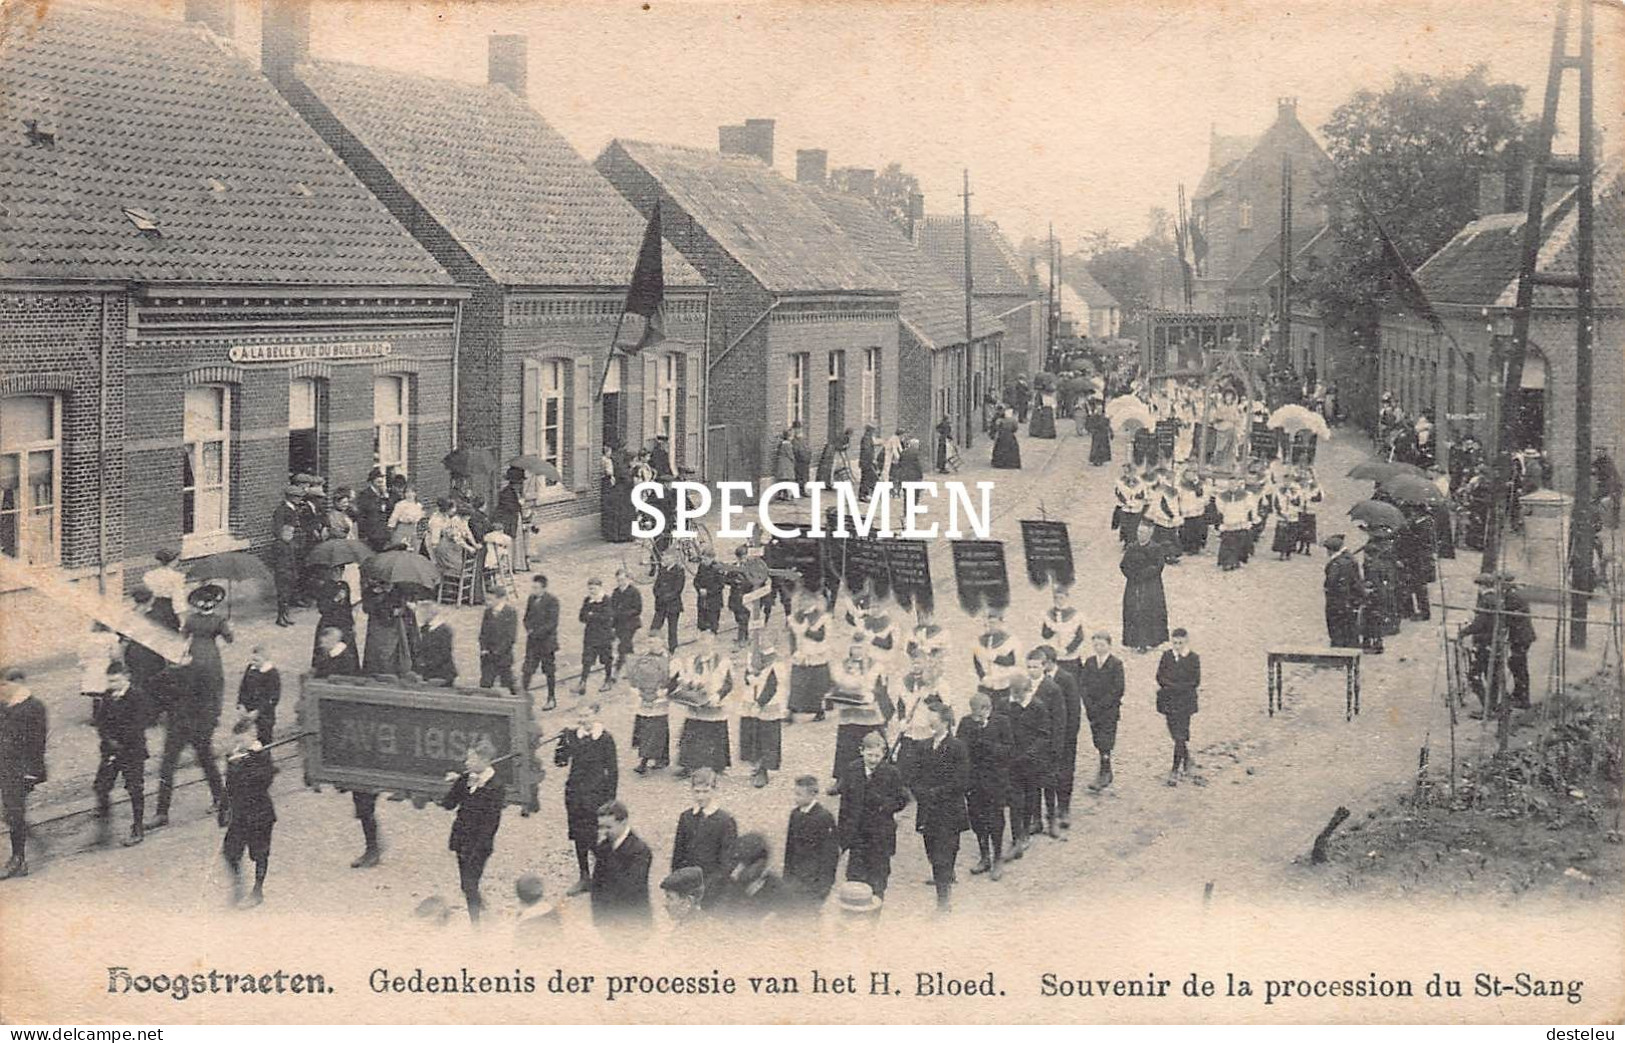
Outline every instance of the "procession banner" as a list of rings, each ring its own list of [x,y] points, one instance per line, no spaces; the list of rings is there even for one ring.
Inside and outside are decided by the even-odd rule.
[[[974,615],[991,608],[1005,609],[1010,603],[1010,590],[1003,540],[963,540],[952,543],[955,578],[958,600],[964,612]]]
[[[888,597],[893,586],[884,540],[862,538],[843,540],[846,551],[844,567],[844,578],[849,590],[861,591],[867,585],[877,597]]]
[[[1062,586],[1070,586],[1075,580],[1075,567],[1068,528],[1066,522],[1043,520],[1021,520],[1024,553],[1029,580],[1034,586],[1042,587],[1052,583]]]
[[[446,774],[463,770],[465,752],[482,737],[496,750],[496,780],[504,786],[507,800],[531,812],[538,808],[538,787],[544,772],[532,752],[539,734],[531,721],[530,700],[498,696],[490,689],[466,690],[391,680],[354,678],[315,679],[304,678],[298,712],[303,733],[304,775],[307,786],[325,784],[384,793],[411,800],[418,806],[441,799],[447,791]]]
[[[934,610],[934,588],[931,574],[928,544],[924,540],[893,539],[884,541],[894,597],[906,609],[922,609],[928,612]]]
[[[776,539],[766,548],[766,557],[773,569],[791,569],[798,572],[801,586],[807,590],[819,590],[822,584],[824,571],[824,547],[822,539],[808,537],[798,537],[786,539]]]

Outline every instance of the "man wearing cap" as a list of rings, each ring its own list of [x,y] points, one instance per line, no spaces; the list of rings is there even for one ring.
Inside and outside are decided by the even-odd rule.
[[[574,842],[579,879],[569,892],[574,895],[588,891],[591,886],[588,855],[597,837],[597,809],[617,798],[618,772],[615,739],[604,728],[599,718],[600,706],[594,702],[579,708],[577,727],[561,734],[553,760],[556,767],[569,767],[564,793],[569,838]]]
[[[1473,652],[1469,681],[1482,706],[1481,715],[1497,711],[1497,703],[1490,701],[1489,682],[1497,616],[1501,617],[1501,624],[1507,647],[1507,665],[1513,676],[1512,706],[1523,709],[1530,706],[1530,685],[1528,669],[1528,650],[1535,638],[1528,602],[1512,587],[1513,577],[1510,573],[1480,574],[1474,581],[1481,589],[1476,602],[1474,619],[1461,628],[1460,636],[1473,638]]]
[[[871,732],[863,736],[860,757],[848,763],[842,771],[836,790],[841,799],[838,820],[838,831],[841,847],[848,852],[846,880],[867,883],[877,897],[884,897],[896,844],[896,815],[907,805],[907,799],[898,770],[886,760],[886,742],[879,732]]]
[[[1357,648],[1361,645],[1358,622],[1358,614],[1362,584],[1359,565],[1345,546],[1345,535],[1333,533],[1322,542],[1329,554],[1323,584],[1325,600],[1324,612],[1331,648]]]
[[[769,867],[769,848],[766,840],[760,833],[748,833],[738,838],[733,851],[733,867],[724,893],[718,907],[721,914],[734,919],[760,922],[784,911],[789,897],[784,882]]]
[[[628,808],[616,799],[597,808],[598,839],[591,884],[591,909],[595,925],[601,928],[622,926],[647,927],[652,921],[649,891],[649,875],[653,857],[646,843],[630,829]]]
[[[0,880],[27,875],[26,848],[26,802],[31,789],[46,780],[45,751],[48,726],[46,708],[31,693],[26,684],[26,674],[12,667],[0,675],[0,806],[9,834],[11,850],[10,859],[0,871]]]
[[[806,775],[797,778],[795,783],[796,805],[790,812],[784,849],[784,881],[803,907],[815,912],[823,903],[834,883],[840,859],[840,848],[834,816],[818,802],[819,782],[814,776]]]

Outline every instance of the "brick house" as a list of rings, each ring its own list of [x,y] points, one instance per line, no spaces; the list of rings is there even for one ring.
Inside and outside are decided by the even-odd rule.
[[[771,169],[772,123],[762,120],[722,130],[720,142],[738,153],[615,140],[599,155],[595,166],[642,213],[662,203],[665,235],[714,287],[710,341],[708,458],[711,478],[755,481],[770,474],[778,435],[794,421],[801,420],[813,455],[849,427],[860,433],[866,419],[888,429],[897,425],[898,387],[883,375],[897,371],[900,293],[894,280],[871,263],[797,184]]]
[[[973,299],[999,318],[1006,330],[1000,370],[989,374],[984,387],[999,395],[1006,383],[1043,368],[1046,337],[1043,299],[1034,290],[1026,268],[1013,246],[992,219],[973,215],[971,219],[971,266]],[[915,240],[941,271],[958,285],[963,287],[965,260],[964,218],[954,215],[927,215],[915,228]]]
[[[1289,301],[1291,319],[1288,357],[1296,373],[1327,385],[1336,380],[1344,387],[1359,385],[1357,354],[1347,351],[1347,330],[1328,324],[1317,307],[1300,287],[1315,270],[1330,261],[1335,242],[1328,226],[1293,231],[1292,242],[1293,294]],[[1225,288],[1225,312],[1265,316],[1273,315],[1279,308],[1280,245],[1281,237],[1278,231]]]
[[[1218,312],[1224,309],[1227,284],[1261,255],[1262,246],[1280,232],[1282,155],[1291,156],[1293,228],[1318,229],[1327,223],[1326,207],[1316,201],[1318,181],[1331,169],[1330,158],[1296,116],[1296,99],[1284,98],[1278,100],[1277,119],[1258,137],[1211,135],[1209,164],[1191,197],[1191,215],[1207,246],[1195,284],[1194,311]]]
[[[668,244],[664,250],[667,340],[634,357],[608,358],[647,221],[527,102],[525,38],[492,36],[488,84],[455,82],[308,57],[308,28],[295,4],[283,6],[293,15],[266,27],[267,70],[291,103],[426,249],[472,292],[461,322],[458,445],[496,450],[500,462],[522,453],[541,456],[557,468],[562,481],[533,477],[528,488],[542,524],[598,514],[598,459],[603,445],[645,446],[664,433],[676,464],[701,472],[708,294],[704,279]],[[643,321],[633,316],[621,330],[621,344],[636,345]]]
[[[1498,424],[1502,390],[1495,355],[1511,336],[1525,213],[1488,214],[1469,223],[1417,270],[1417,280],[1450,336],[1442,336],[1424,318],[1401,308],[1387,310],[1379,322],[1378,386],[1410,414],[1431,409],[1443,444],[1472,433],[1487,445]],[[1572,491],[1575,435],[1574,290],[1538,286],[1531,319],[1528,348],[1519,393],[1520,415],[1510,431],[1513,447],[1541,449],[1553,469],[1553,485],[1561,491]],[[1625,399],[1625,170],[1617,168],[1596,179],[1592,402],[1592,445],[1618,461],[1625,438],[1625,421],[1616,405]],[[1572,275],[1576,270],[1577,193],[1569,188],[1546,208],[1540,254],[1542,270]]]
[[[451,448],[449,404],[462,290],[340,163],[249,62],[203,26],[59,3],[40,19],[34,9],[10,8],[0,61],[0,107],[13,116],[0,146],[0,481],[0,549],[75,580],[93,576],[111,593],[149,566],[158,547],[178,545],[184,558],[268,544],[272,510],[291,472],[308,470],[358,484],[376,462],[424,477],[424,493],[435,495],[439,457]],[[0,609],[18,619],[32,594],[15,593]]]
[[[894,379],[897,385],[898,425],[918,439],[928,451],[927,466],[935,456],[935,424],[948,415],[956,433],[963,430],[966,337],[963,288],[945,275],[866,198],[807,183],[804,189],[872,263],[892,277],[901,288],[899,347]],[[972,366],[983,373],[997,372],[1005,334],[1003,325],[985,307],[973,300],[971,342]]]

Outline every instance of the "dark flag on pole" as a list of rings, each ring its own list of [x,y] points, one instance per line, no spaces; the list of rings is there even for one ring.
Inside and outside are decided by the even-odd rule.
[[[608,359],[601,378],[598,395],[601,399],[617,350],[628,356],[635,356],[645,348],[658,344],[664,340],[664,297],[663,244],[660,203],[657,199],[648,222],[621,316],[617,320]],[[620,335],[628,314],[640,315],[645,321],[644,329],[635,344],[621,345]]]
[[[664,341],[664,286],[662,244],[661,204],[656,200],[646,230],[625,303],[624,313],[642,316],[645,320],[645,328],[636,345],[623,349],[628,354],[636,354],[644,348]]]
[[[1477,382],[1480,378],[1472,357],[1462,352],[1456,340],[1435,309],[1417,279],[1413,270],[1395,243],[1380,219],[1362,194],[1356,195],[1362,210],[1371,221],[1377,233],[1384,264],[1394,278],[1401,304],[1425,320],[1435,333],[1443,337],[1449,342],[1452,352],[1464,360],[1469,380]]]

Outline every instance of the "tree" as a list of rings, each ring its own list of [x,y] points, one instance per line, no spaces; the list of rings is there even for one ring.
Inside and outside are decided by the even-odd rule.
[[[1331,321],[1369,325],[1377,311],[1393,301],[1396,285],[1383,255],[1373,215],[1383,225],[1409,266],[1418,267],[1477,215],[1479,174],[1501,170],[1515,185],[1519,176],[1513,164],[1532,128],[1523,114],[1524,87],[1490,81],[1484,64],[1452,79],[1400,72],[1383,91],[1361,90],[1333,112],[1321,130],[1333,168],[1318,197],[1328,206],[1335,248],[1329,262],[1307,278],[1309,293]]]
[[[1151,309],[1173,305],[1174,300],[1165,300],[1164,287],[1177,288],[1178,259],[1172,237],[1172,220],[1166,210],[1153,207],[1148,214],[1148,233],[1131,245],[1123,245],[1105,230],[1086,235],[1083,247],[1068,263],[1083,265],[1093,279],[1115,298],[1123,310],[1123,319],[1131,320]]]
[[[902,168],[899,163],[891,162],[875,174],[868,197],[888,220],[906,233],[909,225],[909,214],[912,197],[919,193],[919,185],[916,177]],[[856,185],[853,168],[836,168],[829,176],[830,185],[838,191],[852,192]]]

